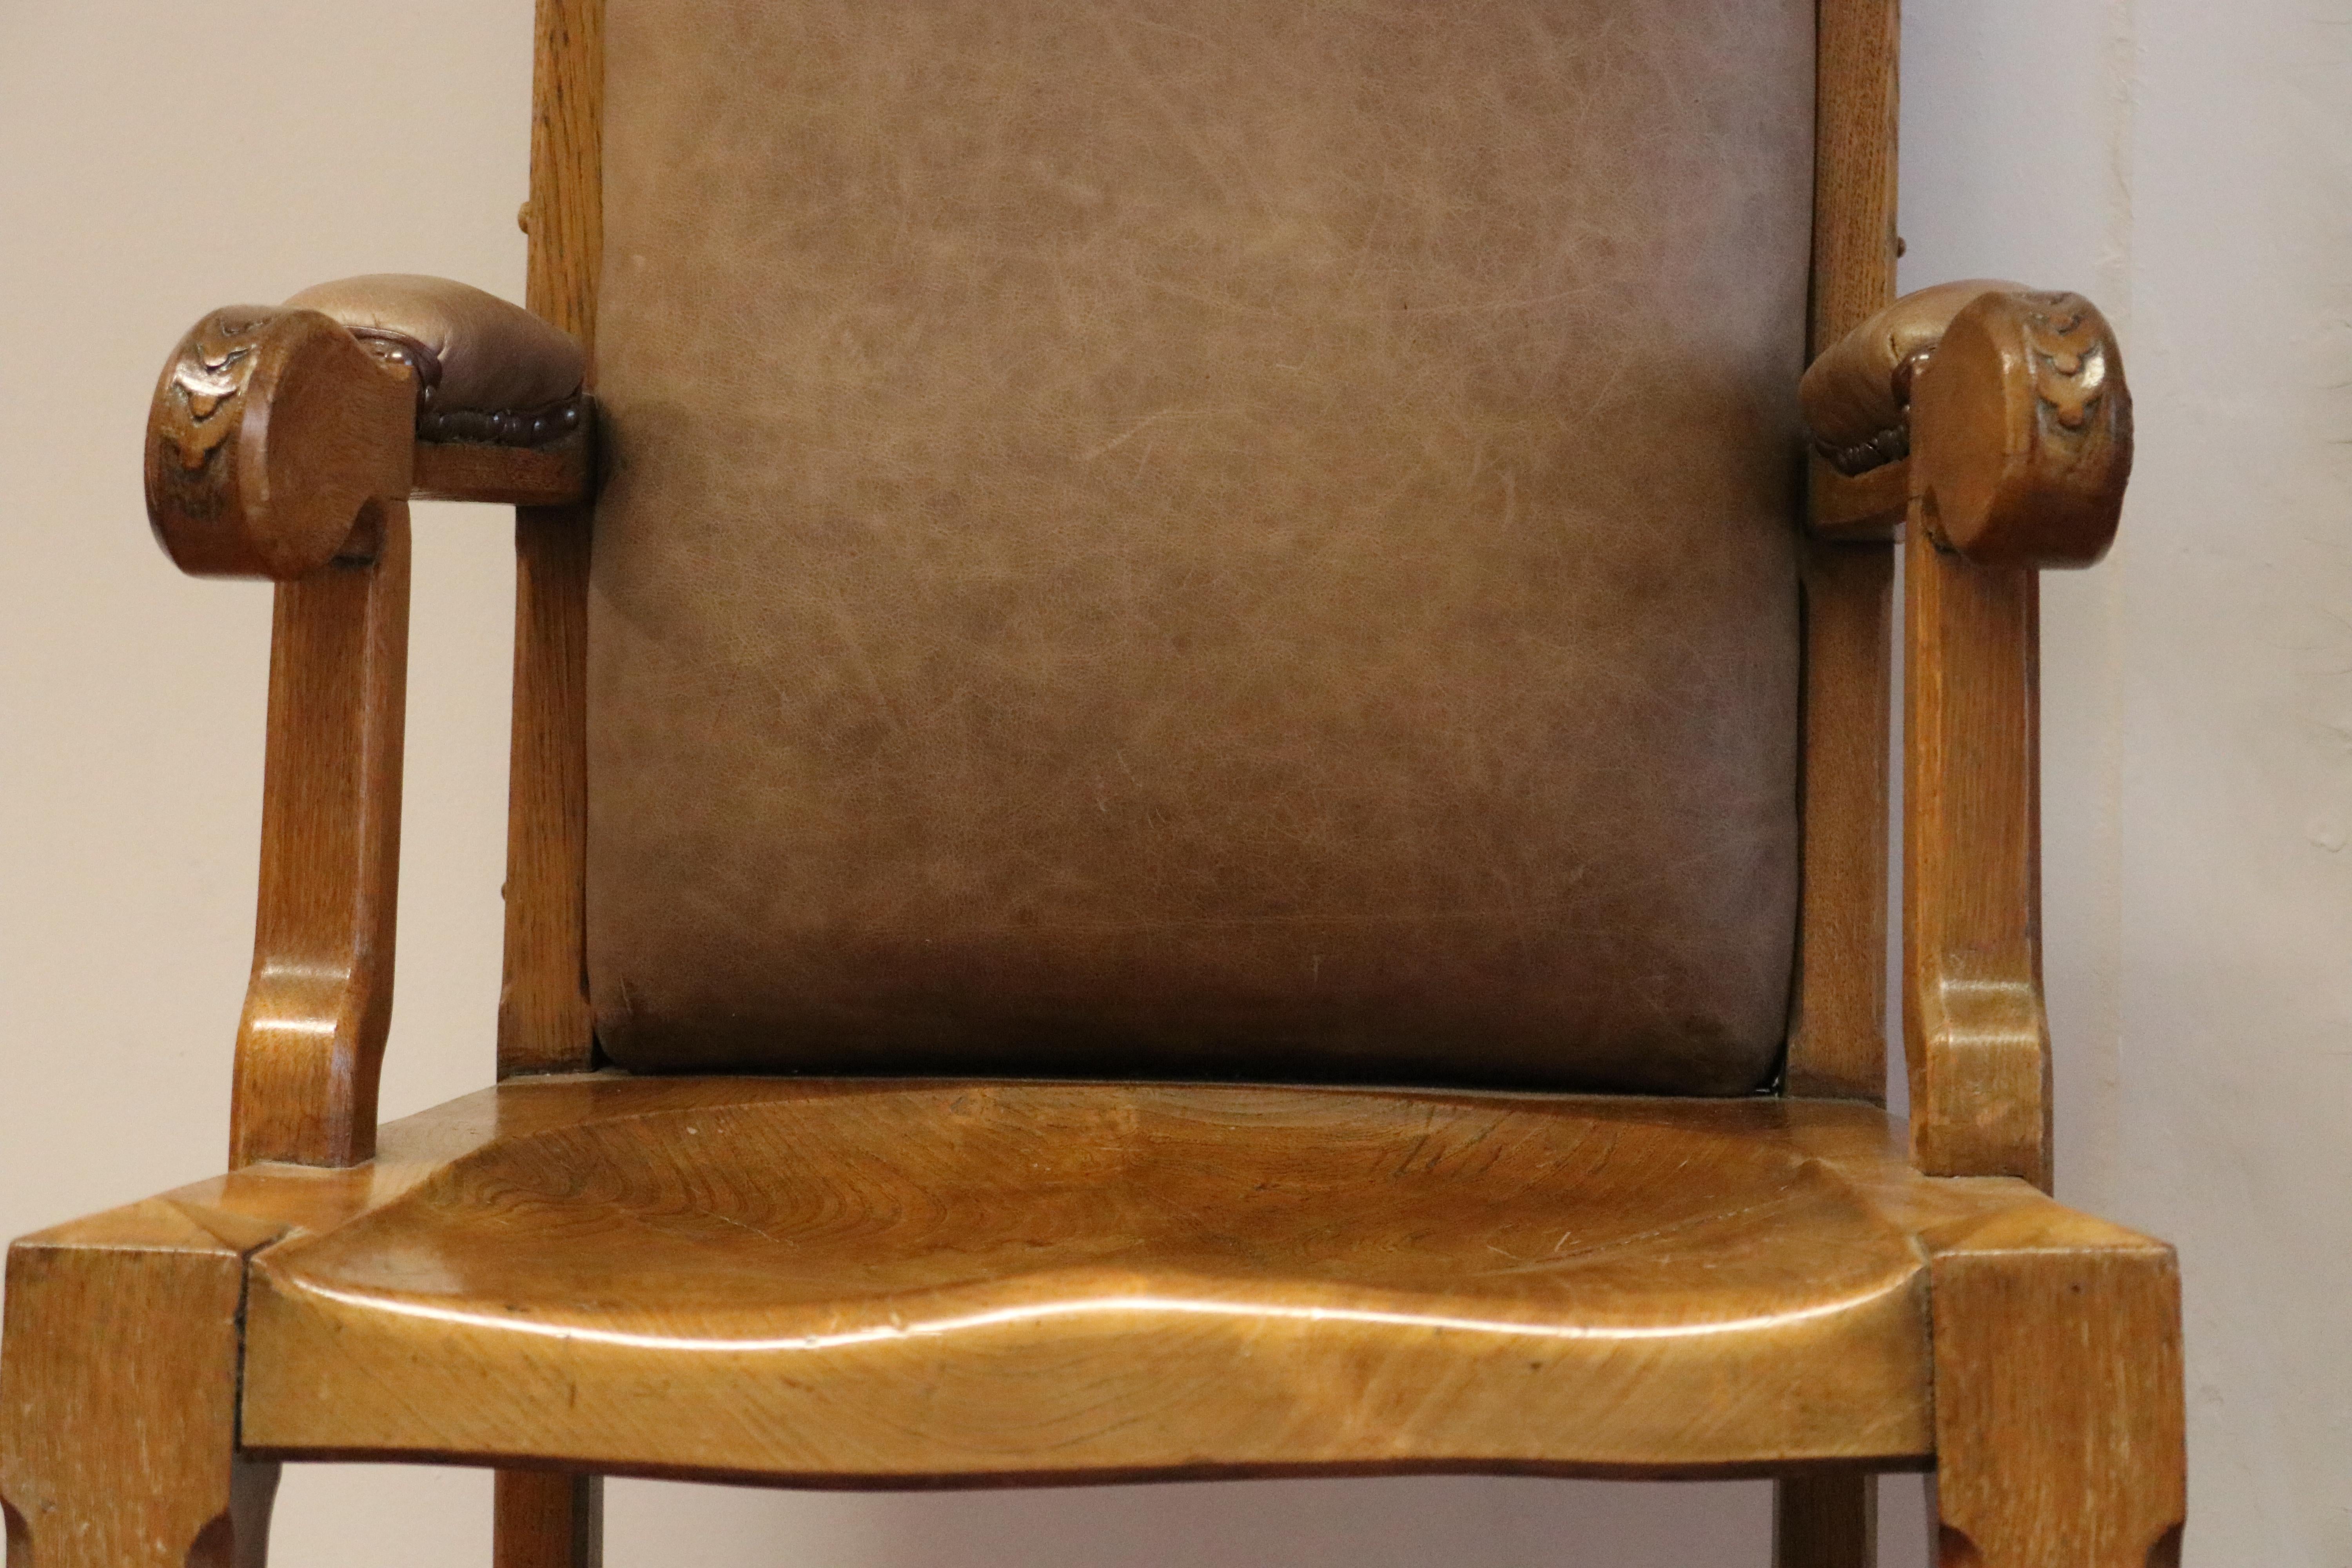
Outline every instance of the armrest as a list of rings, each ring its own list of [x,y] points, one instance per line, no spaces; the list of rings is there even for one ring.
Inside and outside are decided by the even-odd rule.
[[[518,308],[457,283],[377,276],[309,289],[281,307],[234,307],[209,314],[178,345],[156,388],[144,456],[151,521],[169,555],[189,573],[276,578],[254,963],[236,1041],[230,1159],[348,1167],[373,1154],[379,1068],[391,1014],[398,865],[412,495],[560,506],[587,496],[591,409],[581,392],[583,357],[573,341]]]
[[[2082,297],[1975,279],[1912,294],[1848,334],[1807,371],[1800,395],[1817,447],[1812,482],[1814,531],[1832,538],[1880,537],[1905,518],[1904,1023],[1914,1163],[1930,1175],[2021,1177],[2047,1189],[2051,1181],[2049,1045],[2040,946],[2037,567],[2088,566],[2105,552],[2116,531],[2132,458],[2131,406],[2116,344],[2102,315]]]
[[[145,468],[150,519],[167,553],[190,574],[296,579],[320,569],[342,552],[365,503],[415,496],[552,506],[583,500],[588,492],[590,405],[581,391],[584,357],[573,340],[519,308],[460,283],[381,274],[327,284],[297,294],[282,307],[236,306],[211,312],[183,338],[158,382],[149,421]]]
[[[1937,544],[1979,565],[2036,568],[2088,566],[2113,542],[2132,458],[2131,404],[2118,350],[2104,316],[2078,294],[2032,292],[2016,284],[1979,279],[1942,285],[1906,297],[1853,331],[1813,363],[1801,384],[1801,398],[1819,458],[1812,485],[1816,531],[1850,536],[1884,532],[1917,496],[1923,527]]]
[[[572,338],[520,307],[463,283],[416,275],[377,274],[316,285],[288,299],[285,309],[317,310],[331,318],[380,356],[413,369],[418,379],[417,434],[428,441],[463,440],[531,447],[559,437],[578,426],[585,355]]]

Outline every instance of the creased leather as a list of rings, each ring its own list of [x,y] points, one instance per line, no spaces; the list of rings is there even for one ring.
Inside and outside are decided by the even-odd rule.
[[[599,384],[612,463],[596,522],[589,653],[590,980],[604,1047],[632,1068],[903,1069],[1515,1082],[1738,1093],[1769,1077],[1783,1030],[1795,915],[1797,599],[1793,510],[1811,175],[1811,0],[1366,0],[1343,7],[1236,0],[610,0]]]
[[[2023,285],[1995,279],[1965,279],[1937,285],[1908,294],[1852,330],[1809,366],[1801,382],[1801,407],[1817,447],[1833,458],[1853,455],[1838,465],[1852,473],[1907,455],[1910,389],[1913,374],[1933,353],[1955,314],[1989,291],[2023,291]]]
[[[437,358],[440,369],[436,403],[442,410],[498,410],[536,408],[573,396],[582,388],[584,357],[576,340],[520,307],[464,283],[420,275],[381,274],[360,276],[310,287],[286,300],[287,306],[321,310],[346,327],[381,329],[418,341]]]

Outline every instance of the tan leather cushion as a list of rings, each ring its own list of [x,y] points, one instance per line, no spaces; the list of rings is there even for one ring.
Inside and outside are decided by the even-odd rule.
[[[1794,918],[1796,600],[1792,511],[1811,187],[1811,0],[609,0],[605,266],[597,350],[614,464],[597,521],[590,649],[590,980],[606,1050],[631,1068],[849,1068],[1493,1080],[1736,1093],[1768,1077],[1783,1031]]]

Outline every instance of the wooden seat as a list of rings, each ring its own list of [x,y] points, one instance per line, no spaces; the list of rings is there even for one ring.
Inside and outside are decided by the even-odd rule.
[[[598,1078],[514,1082],[385,1129],[378,1164],[356,1173],[260,1164],[180,1198],[298,1229],[260,1254],[252,1275],[244,1439],[256,1451],[565,1459],[605,1470],[862,1481],[1443,1468],[1673,1472],[1824,1460],[1899,1467],[1932,1453],[1927,1232],[1942,1237],[2021,1207],[2061,1213],[2021,1183],[1937,1184],[1909,1170],[1874,1108],[1764,1099],[1706,1101],[1183,1085]]]

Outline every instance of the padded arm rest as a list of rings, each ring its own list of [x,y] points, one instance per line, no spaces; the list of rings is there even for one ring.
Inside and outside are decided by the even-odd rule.
[[[561,506],[587,497],[590,405],[581,391],[583,355],[574,341],[520,309],[459,283],[381,275],[310,289],[282,307],[238,306],[210,312],[176,347],[157,384],[148,428],[145,472],[150,517],[161,543],[181,569],[196,574],[301,579],[341,555],[370,552],[353,531],[367,503],[413,496]]]
[[[411,367],[418,379],[418,436],[426,440],[459,439],[527,445],[554,438],[577,426],[585,357],[574,339],[524,310],[463,283],[416,275],[382,274],[356,277],[308,288],[287,300],[285,309],[318,310],[338,322],[382,357]]]
[[[1800,397],[1820,456],[1841,475],[1867,476],[1909,459],[1906,487],[1933,542],[1979,565],[2024,568],[2087,566],[2102,556],[2114,538],[2132,458],[2131,404],[2117,345],[2103,315],[2079,294],[2032,292],[2012,283],[1980,279],[1945,284],[1907,296],[1857,328],[1820,357],[1801,379]]]

